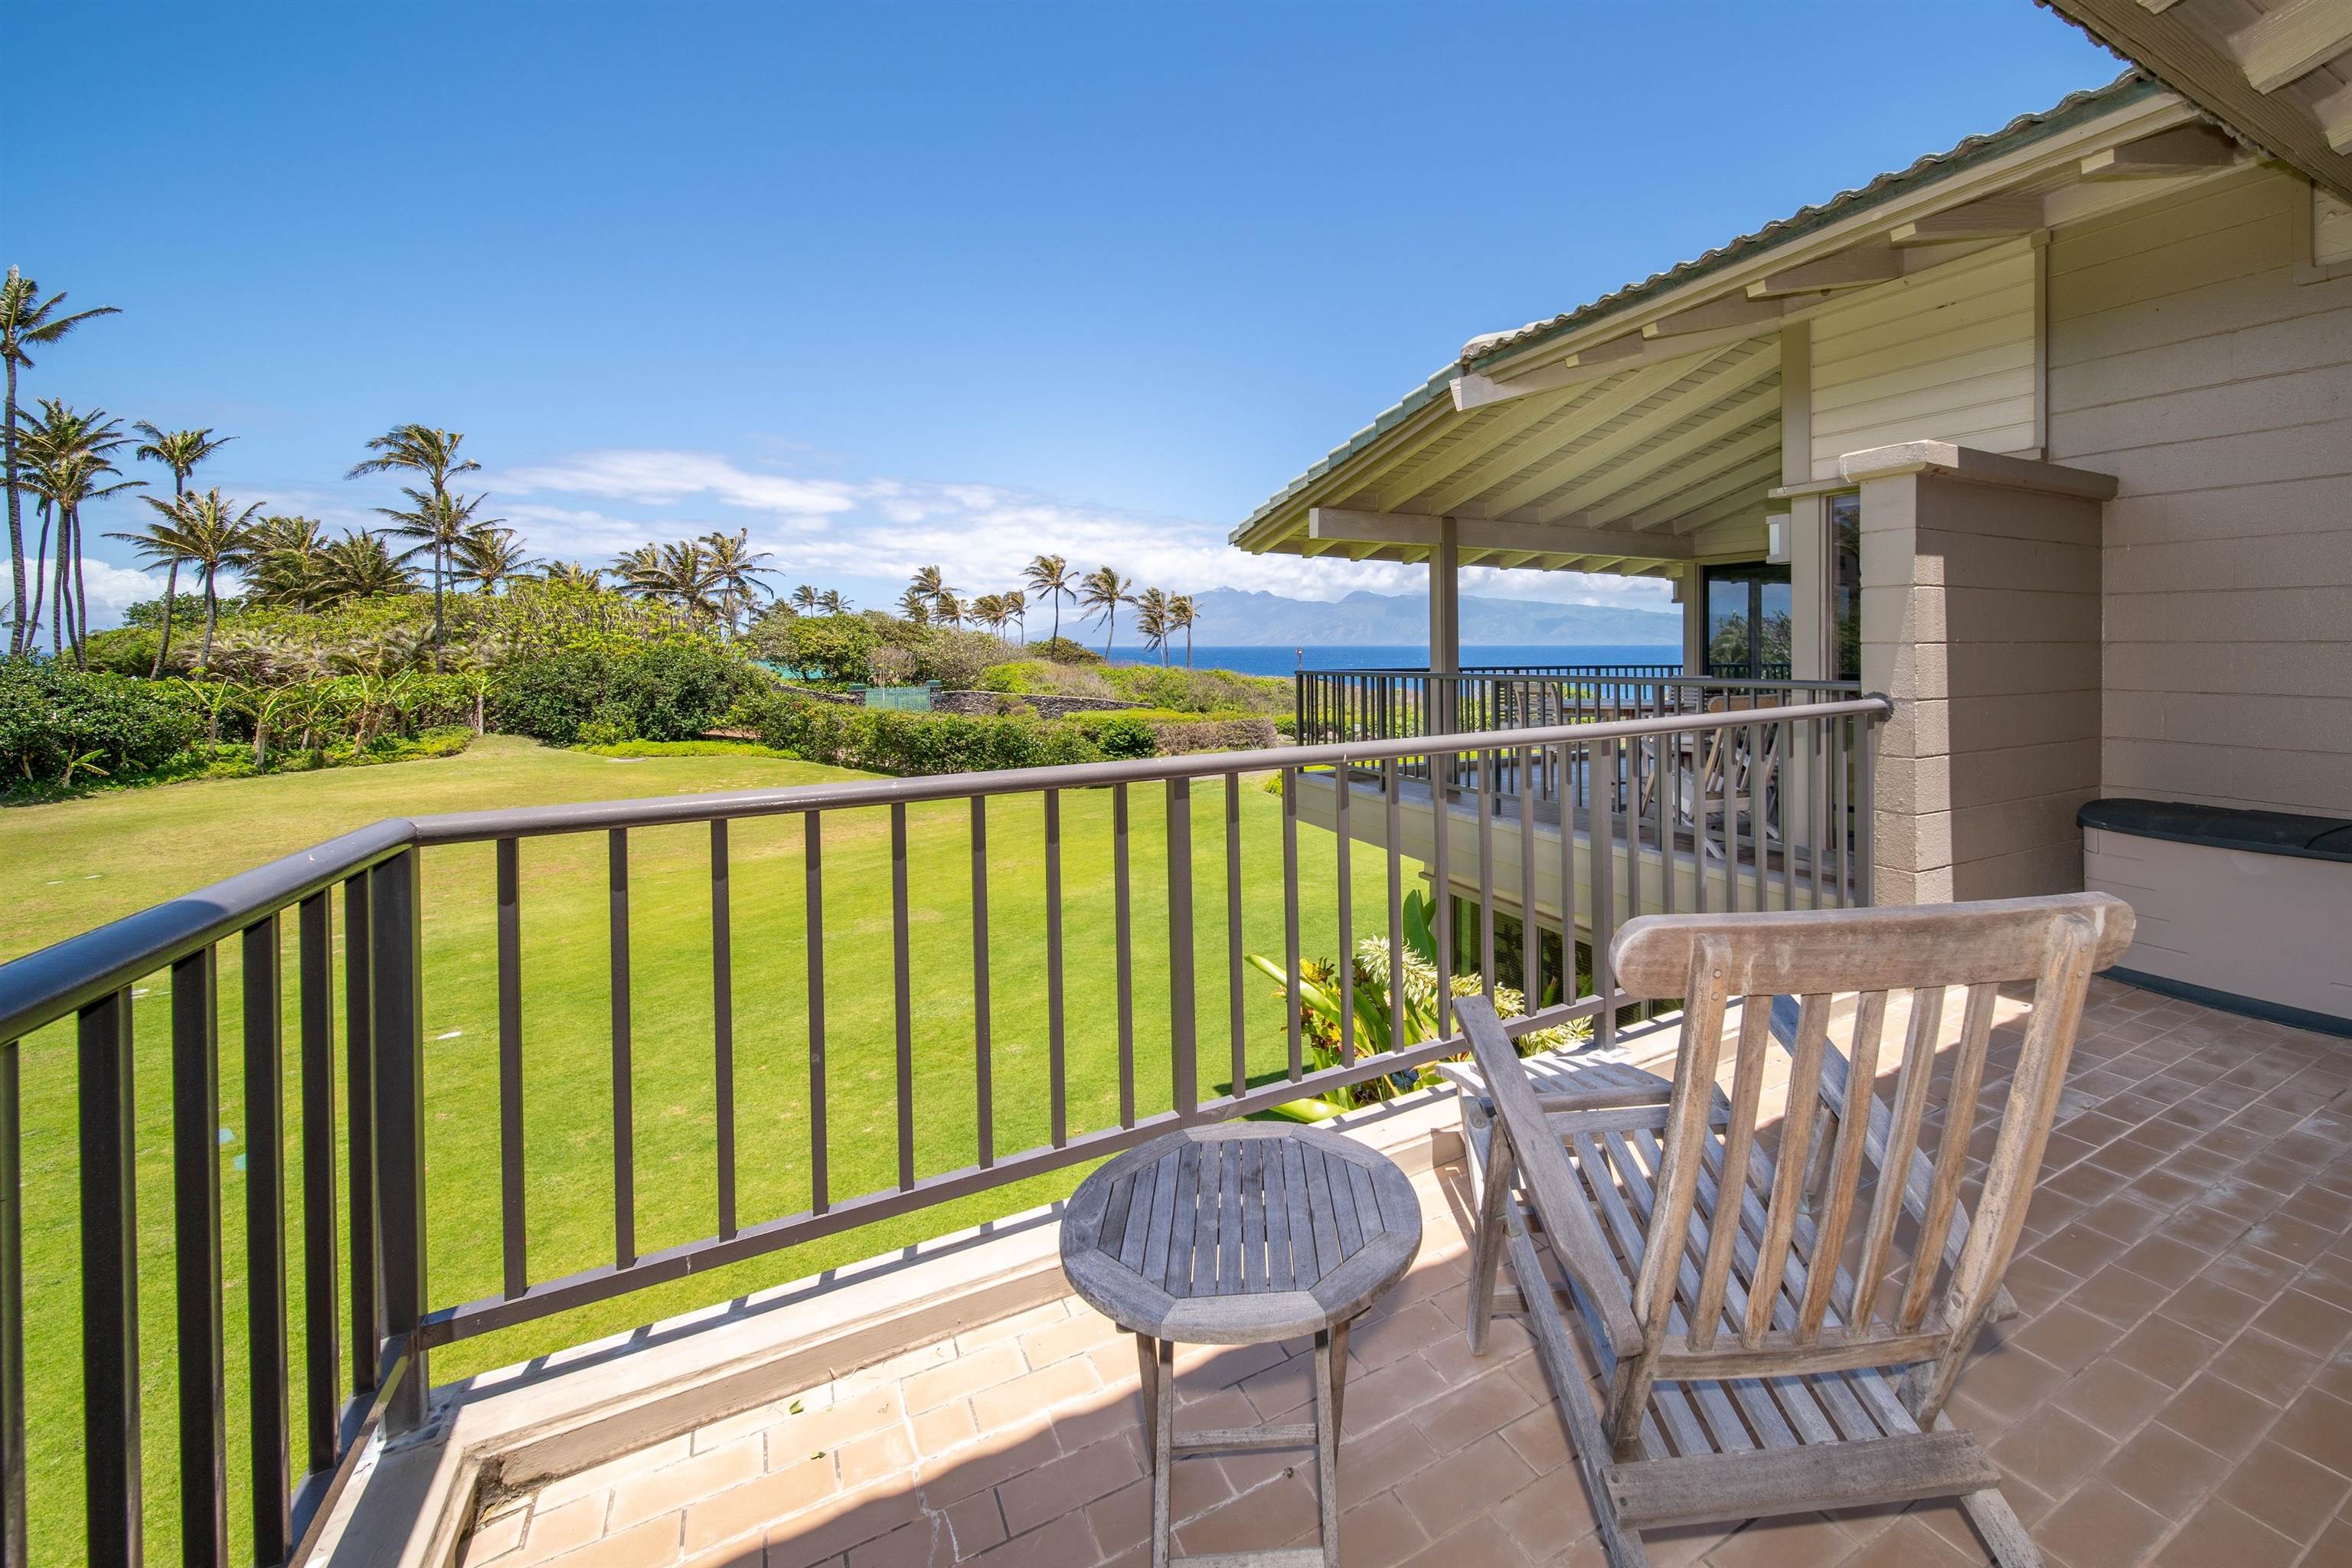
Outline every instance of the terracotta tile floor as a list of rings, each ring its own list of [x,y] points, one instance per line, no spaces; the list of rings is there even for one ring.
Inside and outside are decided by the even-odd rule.
[[[2045,1173],[2010,1281],[2024,1315],[1989,1332],[1952,1405],[2003,1468],[2007,1493],[2053,1564],[2352,1564],[2352,1044],[2231,1016],[2098,981]],[[505,1504],[478,1524],[463,1560],[468,1568],[656,1568],[675,1563],[800,1568],[982,1562],[1039,1568],[1142,1562],[1149,1506],[1132,1351],[1107,1322],[1067,1300],[693,1433]],[[1345,1559],[1349,1564],[1599,1564],[1585,1498],[1524,1333],[1505,1323],[1488,1358],[1469,1357],[1461,1332],[1467,1243],[1459,1171],[1422,1178],[1428,1238],[1417,1267],[1354,1334],[1342,1463]],[[1648,1534],[1656,1568],[1962,1563],[1988,1559],[1950,1503]],[[1177,1468],[1178,1551],[1205,1552],[1311,1541],[1315,1500],[1297,1455],[1191,1459]],[[1189,1352],[1179,1359],[1182,1424],[1225,1426],[1281,1418],[1307,1400],[1297,1346]]]

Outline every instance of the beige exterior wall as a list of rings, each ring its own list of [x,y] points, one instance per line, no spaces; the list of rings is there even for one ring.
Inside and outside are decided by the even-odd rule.
[[[2323,813],[2352,812],[2352,279],[2314,267],[2309,185],[2270,169],[2252,169],[2055,233],[2048,250],[2050,458],[2117,476],[2121,490],[2105,507],[2101,793]]]
[[[1811,320],[1811,479],[1832,478],[1842,454],[1930,437],[1998,453],[2027,453],[2040,444],[2037,418],[2037,259],[2033,244],[2020,238],[1866,291],[1817,313]]]
[[[2080,889],[2084,866],[2075,811],[2098,794],[2100,717],[2100,503],[2079,496],[1968,481],[1931,469],[1865,479],[1862,486],[1863,662],[1864,688],[1885,692],[1897,705],[1880,742],[1874,817],[1875,899],[1881,904],[2019,896]]]

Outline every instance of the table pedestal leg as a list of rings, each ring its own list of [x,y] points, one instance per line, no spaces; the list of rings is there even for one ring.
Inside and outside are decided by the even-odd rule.
[[[1316,1463],[1322,1553],[1327,1568],[1339,1568],[1338,1459],[1341,1407],[1344,1391],[1346,1328],[1344,1324],[1338,1329],[1317,1331],[1314,1352]]]
[[[1148,1437],[1152,1467],[1152,1568],[1168,1568],[1171,1554],[1172,1466],[1175,1459],[1173,1425],[1176,1400],[1172,1365],[1174,1342],[1137,1335],[1139,1360],[1143,1363],[1143,1384]]]

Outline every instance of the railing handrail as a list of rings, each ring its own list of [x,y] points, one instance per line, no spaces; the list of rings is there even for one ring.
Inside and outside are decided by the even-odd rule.
[[[1754,721],[1714,712],[1638,719],[1060,765],[436,815],[384,819],[0,964],[0,1041],[22,1037],[132,982],[406,848],[587,831],[665,826],[891,805],[1360,763],[1439,752],[1466,752],[1623,739]],[[1877,695],[1772,709],[1774,721],[1891,714],[1891,700]]]
[[[1538,681],[1568,681],[1591,679],[1645,685],[1702,686],[1713,689],[1761,689],[1837,691],[1862,694],[1859,679],[1726,677],[1681,673],[1678,666],[1655,668],[1671,673],[1649,673],[1646,666],[1477,666],[1449,671],[1433,671],[1425,668],[1371,667],[1306,669],[1296,672],[1300,679],[1314,679],[1368,677],[1405,678],[1468,682],[1499,679]]]

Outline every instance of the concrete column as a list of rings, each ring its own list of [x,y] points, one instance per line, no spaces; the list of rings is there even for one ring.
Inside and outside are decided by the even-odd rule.
[[[1831,623],[1832,556],[1824,497],[1814,495],[1790,499],[1788,524],[1793,627],[1791,650],[1792,674],[1797,679],[1830,679],[1834,674],[1831,651],[1835,631]]]
[[[2074,814],[2100,790],[2102,503],[2116,491],[2112,476],[1923,441],[1845,455],[1840,468],[1860,486],[1863,685],[1895,701],[1881,739],[1874,799],[1874,892],[1881,905],[2016,896],[2081,889],[2083,847]]]

